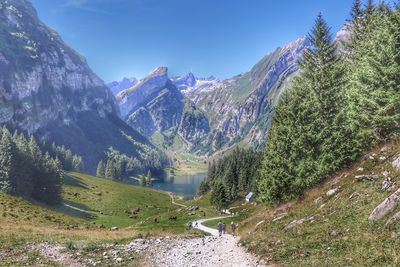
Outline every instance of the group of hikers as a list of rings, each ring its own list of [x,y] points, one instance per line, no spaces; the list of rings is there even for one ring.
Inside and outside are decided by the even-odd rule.
[[[220,238],[224,233],[225,235],[226,229],[226,224],[221,221],[219,221],[217,225],[217,227],[219,234]],[[233,222],[232,221],[230,225],[231,227],[231,231],[233,236],[235,236],[238,225]],[[198,223],[197,221],[195,222],[189,222],[188,224],[188,228],[189,230],[193,228],[193,227],[196,228],[198,227]]]
[[[226,224],[221,221],[219,221],[219,224],[218,222],[217,227],[219,234],[220,238],[224,233],[225,235],[226,228]],[[236,224],[232,222],[231,223],[231,227],[232,235],[236,235],[237,224]]]

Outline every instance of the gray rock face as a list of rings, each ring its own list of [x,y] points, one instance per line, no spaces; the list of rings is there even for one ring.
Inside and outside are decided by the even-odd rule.
[[[59,35],[40,21],[31,3],[26,0],[1,0],[0,5],[0,69],[0,123],[30,133],[34,133],[60,145],[64,145],[83,157],[88,171],[94,172],[98,161],[104,157],[104,151],[111,146],[131,156],[138,156],[138,149],[137,144],[145,144],[150,147],[152,146],[147,140],[129,127],[119,119],[119,112],[113,95],[101,79],[94,74],[88,66],[84,57],[80,55],[63,42]],[[136,141],[136,145],[127,139],[127,136]]]
[[[149,76],[139,82],[134,86],[125,90],[124,90],[117,94],[117,98],[121,113],[122,118],[126,119],[127,117],[146,102],[150,101],[154,97],[163,89],[167,86],[168,78],[168,69],[165,67],[159,67],[152,72]]]
[[[121,109],[121,116],[126,119],[128,124],[145,136],[150,137],[157,132],[161,133],[167,139],[172,139],[179,134],[182,137],[190,149],[206,139],[210,131],[210,127],[207,118],[202,111],[197,108],[192,101],[184,97],[181,90],[186,89],[190,86],[197,84],[197,80],[192,73],[182,78],[168,79],[167,67],[160,67],[151,73],[144,79],[131,88],[121,91],[117,96],[118,103]],[[181,89],[176,86],[180,86]]]
[[[73,119],[74,115],[82,111],[94,111],[102,117],[109,113],[116,113],[116,108],[112,94],[104,85],[102,81],[89,69],[84,58],[64,44],[58,34],[39,21],[35,11],[29,2],[24,0],[16,0],[12,1],[3,1],[0,5],[0,17],[2,30],[0,34],[3,41],[0,47],[1,58],[0,63],[0,103],[0,122],[9,124],[32,133],[52,122],[61,118],[66,123]]]
[[[192,144],[196,145],[196,143],[205,140],[209,134],[211,129],[210,128],[208,120],[204,113],[200,110],[190,101],[186,101],[186,104],[184,114],[183,114],[179,129],[179,132],[181,136]]]
[[[282,92],[299,69],[298,63],[309,44],[307,40],[303,38],[278,49],[265,57],[248,72],[223,81],[212,77],[204,79],[198,78],[192,73],[180,77],[168,78],[167,68],[163,67],[157,69],[134,86],[119,93],[117,98],[121,111],[122,118],[143,134],[150,136],[157,131],[163,132],[169,136],[172,128],[178,126],[178,134],[183,137],[190,150],[200,153],[212,153],[235,144],[245,139],[250,142],[262,144],[269,127],[274,108]],[[161,101],[160,92],[166,88],[168,84],[173,85],[178,89],[182,97],[189,100],[189,109],[179,112],[182,107],[181,102],[172,97],[170,101]],[[149,108],[148,103],[154,100],[157,104]],[[169,113],[172,118],[167,118]],[[141,116],[149,119],[144,120]],[[166,125],[162,125],[164,120]]]
[[[144,135],[150,137],[157,131],[161,133],[172,129],[176,129],[179,127],[183,112],[184,105],[183,97],[177,89],[173,85],[168,83],[163,86],[164,88],[155,96],[147,102],[143,102],[139,109],[128,116],[127,123]]]
[[[244,139],[248,139],[251,142],[262,143],[265,139],[265,135],[268,130],[273,110],[281,94],[290,80],[297,72],[299,68],[298,63],[302,56],[304,50],[308,47],[309,43],[306,39],[300,39],[296,41],[278,49],[265,57],[248,72],[224,81],[215,80],[211,82],[201,84],[197,87],[185,91],[185,95],[193,101],[199,109],[203,110],[209,120],[211,128],[215,131],[211,138],[215,141],[222,136],[224,141],[223,148],[232,145]],[[214,146],[213,151],[220,149]]]

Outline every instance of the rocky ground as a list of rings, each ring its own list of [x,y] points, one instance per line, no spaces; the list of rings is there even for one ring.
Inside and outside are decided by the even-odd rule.
[[[48,243],[34,244],[29,245],[23,249],[19,249],[4,251],[0,251],[0,266],[28,265],[43,266],[72,266],[76,267],[87,266],[131,266],[186,267],[212,267],[216,266],[220,267],[227,266],[231,267],[252,266],[265,266],[265,262],[248,253],[246,249],[239,244],[239,237],[234,237],[230,235],[225,235],[221,237],[214,236],[215,230],[203,226],[199,220],[199,227],[203,231],[211,233],[211,236],[207,236],[200,238],[178,237],[169,237],[140,239],[136,239],[126,244],[81,244],[77,243],[57,244]]]
[[[0,266],[12,266],[27,263],[37,266],[72,266],[76,267],[91,266],[146,266],[169,267],[212,267],[216,266],[220,267],[227,266],[231,267],[260,266],[265,266],[264,260],[260,260],[249,253],[238,242],[240,238],[227,235],[221,237],[209,236],[201,238],[166,237],[162,238],[138,239],[134,240],[127,244],[121,245],[108,244],[96,246],[73,247],[72,245],[68,246],[58,244],[44,243],[37,245],[30,245],[25,249],[34,255],[35,259],[28,258],[26,253],[17,253],[16,251],[0,252]],[[11,256],[13,261],[9,261]]]
[[[210,237],[190,239],[176,238],[164,239],[149,249],[148,260],[155,266],[165,267],[180,266],[197,266],[205,267],[222,266],[238,266],[265,266],[264,262],[259,260],[247,252],[243,247],[238,244],[239,238],[228,235],[221,237],[210,236]]]

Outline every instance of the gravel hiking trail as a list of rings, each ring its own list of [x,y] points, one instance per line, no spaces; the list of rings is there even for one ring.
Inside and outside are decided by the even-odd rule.
[[[201,238],[168,238],[160,239],[151,246],[148,254],[149,260],[153,266],[164,267],[232,267],[242,267],[246,266],[257,267],[266,266],[264,262],[246,251],[246,249],[239,244],[239,237],[235,237],[226,233],[220,238],[217,230],[203,225],[203,223],[210,221],[216,221],[229,216],[221,216],[212,218],[197,220],[192,225],[197,225],[195,228],[212,235]]]

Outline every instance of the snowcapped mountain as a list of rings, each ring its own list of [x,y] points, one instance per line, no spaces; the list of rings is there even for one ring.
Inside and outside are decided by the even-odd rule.
[[[187,150],[199,154],[211,153],[231,147],[239,142],[244,141],[257,147],[263,146],[275,106],[280,96],[293,77],[297,74],[299,67],[298,63],[309,44],[307,39],[302,38],[277,49],[260,60],[250,71],[225,80],[219,80],[214,77],[204,78],[199,78],[190,72],[182,76],[168,78],[168,68],[164,67],[158,68],[133,86],[118,93],[117,98],[122,118],[130,125],[146,136],[151,137],[157,134],[158,140],[161,134],[163,140],[163,146],[170,146],[177,142],[185,144]]]

